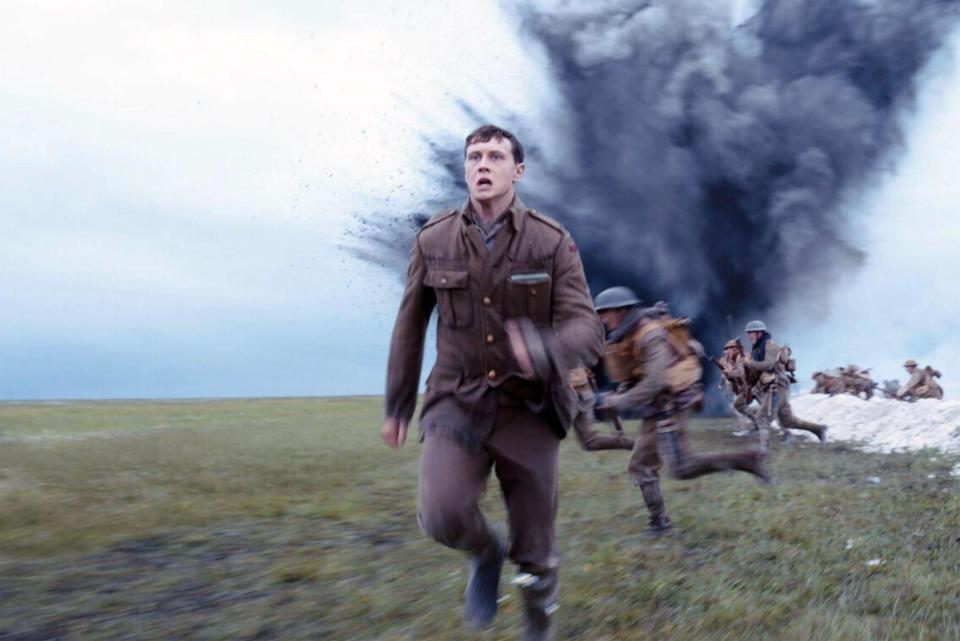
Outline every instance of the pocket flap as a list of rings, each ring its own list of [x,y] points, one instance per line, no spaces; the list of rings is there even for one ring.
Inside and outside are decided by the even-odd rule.
[[[510,275],[510,281],[514,283],[530,285],[543,283],[550,281],[550,275],[545,272],[538,272],[534,273],[516,273]]]
[[[423,283],[427,286],[438,289],[445,289],[462,288],[467,286],[469,274],[465,271],[455,271],[431,270],[426,273]]]

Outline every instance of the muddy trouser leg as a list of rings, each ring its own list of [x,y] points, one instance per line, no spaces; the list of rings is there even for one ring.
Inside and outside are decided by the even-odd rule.
[[[769,445],[769,436],[772,429],[772,423],[776,414],[776,408],[779,403],[779,398],[774,387],[772,386],[764,390],[758,400],[760,404],[754,414],[757,422],[758,442],[761,448],[766,451]]]
[[[423,532],[445,546],[464,551],[475,556],[486,554],[499,542],[494,532],[490,529],[477,503],[485,490],[493,459],[483,447],[469,452],[457,441],[441,432],[427,432],[421,449],[418,506],[418,522]]]
[[[746,399],[743,395],[738,395],[735,400],[733,407],[736,412],[747,419],[751,423],[753,431],[758,431],[760,427],[758,421],[755,410],[752,409]]]
[[[604,434],[594,428],[591,418],[592,408],[586,411],[580,411],[574,419],[574,429],[576,437],[583,450],[590,451],[620,449],[633,450],[634,440],[623,434]]]
[[[660,452],[666,462],[667,468],[672,477],[679,480],[686,480],[721,471],[738,470],[762,476],[760,465],[763,456],[758,451],[749,451],[695,455],[689,451],[685,432],[688,412],[684,411],[658,424],[657,440]]]
[[[657,425],[655,419],[647,418],[642,421],[639,434],[634,446],[628,466],[628,472],[634,482],[641,490],[646,505],[650,514],[650,522],[653,527],[670,522],[667,517],[660,487],[659,469],[663,466],[657,448]]]
[[[553,614],[557,607],[559,555],[555,545],[554,523],[556,514],[559,447],[560,442],[553,427],[545,417],[530,412],[526,407],[499,407],[498,418],[487,445],[495,460],[494,467],[506,503],[511,533],[510,559],[519,566],[518,584],[523,588],[526,619],[525,640],[541,641],[553,638]]]
[[[823,426],[806,420],[800,419],[793,414],[787,393],[783,393],[782,398],[777,409],[777,418],[782,428],[787,429],[794,429],[808,431],[814,433],[819,438],[823,430]]]

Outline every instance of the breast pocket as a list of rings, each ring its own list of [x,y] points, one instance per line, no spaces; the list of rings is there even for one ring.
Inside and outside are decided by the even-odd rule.
[[[450,328],[463,328],[471,325],[473,321],[473,310],[472,299],[469,286],[469,274],[465,271],[429,270],[424,277],[424,285],[434,288],[440,310],[440,320]]]
[[[511,317],[526,317],[538,324],[549,324],[552,320],[551,310],[552,282],[549,273],[542,271],[524,271],[510,274],[508,281],[509,303],[509,309]]]

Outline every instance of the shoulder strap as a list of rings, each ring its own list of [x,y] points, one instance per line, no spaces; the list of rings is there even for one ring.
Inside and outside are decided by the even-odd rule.
[[[455,215],[459,210],[455,208],[450,210],[445,210],[438,213],[420,227],[418,234],[426,229]]]

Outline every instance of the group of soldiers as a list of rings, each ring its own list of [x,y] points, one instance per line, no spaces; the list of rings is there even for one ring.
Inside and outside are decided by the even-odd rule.
[[[827,395],[849,394],[870,400],[877,389],[887,398],[911,402],[921,399],[943,399],[943,390],[936,380],[942,373],[930,366],[920,368],[915,360],[909,359],[903,364],[910,378],[901,386],[897,380],[885,380],[882,388],[869,376],[870,369],[861,369],[853,364],[826,372],[819,371],[811,375],[816,384],[810,393]]]
[[[570,381],[581,403],[573,424],[578,441],[585,450],[618,449],[631,450],[627,473],[640,490],[649,514],[648,536],[657,537],[670,533],[672,529],[661,490],[659,473],[664,461],[672,478],[686,480],[721,471],[736,470],[751,474],[764,481],[770,480],[763,464],[766,440],[761,440],[763,447],[724,453],[696,454],[690,451],[685,432],[690,413],[702,408],[703,396],[701,359],[704,355],[703,346],[691,336],[687,319],[671,317],[664,302],[648,307],[627,287],[618,286],[604,290],[596,296],[594,307],[607,331],[602,361],[606,376],[616,387],[613,391],[597,394],[595,380],[582,365],[570,371]],[[621,413],[641,418],[637,439],[624,435],[618,418]],[[613,435],[600,434],[591,421],[595,407],[598,418],[610,418],[618,429]],[[771,358],[768,363],[749,361],[757,381],[768,372],[778,372]],[[757,395],[768,403],[757,413],[765,416],[777,405],[766,389]],[[758,433],[766,434],[765,426],[758,420]]]
[[[762,445],[766,447],[772,421],[776,419],[782,431],[783,441],[792,440],[791,429],[811,432],[821,444],[825,441],[827,426],[798,418],[793,412],[789,401],[790,385],[796,382],[796,363],[789,346],[779,346],[773,342],[765,325],[761,320],[748,323],[745,330],[752,346],[750,351],[745,353],[742,345],[738,339],[732,339],[724,345],[723,355],[718,359],[713,359],[734,397],[733,408],[757,433]],[[756,407],[752,405],[754,399],[759,403]]]
[[[469,629],[486,629],[496,616],[501,572],[506,558],[516,564],[525,620],[524,641],[549,641],[555,637],[555,613],[558,607],[560,557],[556,542],[560,442],[572,427],[584,449],[629,449],[628,475],[638,487],[649,516],[648,534],[658,537],[672,532],[658,473],[665,462],[672,477],[684,480],[726,470],[742,471],[767,482],[765,463],[769,433],[775,418],[786,436],[790,430],[808,430],[823,443],[827,427],[797,419],[790,409],[789,392],[795,366],[789,348],[777,346],[763,322],[753,320],[745,327],[748,349],[731,340],[718,363],[736,395],[735,409],[753,424],[757,445],[739,451],[705,454],[692,452],[686,437],[687,417],[703,407],[702,346],[690,334],[689,321],[672,317],[664,304],[645,306],[629,288],[613,287],[591,297],[577,247],[569,232],[554,220],[526,206],[514,190],[525,171],[523,146],[511,132],[487,124],[468,134],[464,146],[464,179],[470,195],[460,207],[440,212],[420,228],[415,239],[390,346],[381,439],[393,449],[403,446],[417,401],[427,328],[437,309],[436,360],[427,379],[419,416],[420,457],[416,516],[422,531],[441,545],[464,552],[471,568],[463,598],[463,618]],[[478,504],[493,471],[498,482],[507,511],[508,535],[489,525]],[[591,369],[601,360],[613,390],[599,393]],[[623,432],[619,416],[641,418],[636,437]],[[618,431],[596,430],[594,416],[612,421]]]

